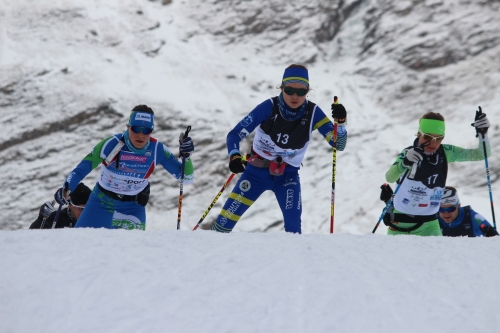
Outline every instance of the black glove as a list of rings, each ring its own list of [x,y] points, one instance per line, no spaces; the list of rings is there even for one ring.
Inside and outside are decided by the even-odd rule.
[[[179,149],[179,153],[186,158],[188,158],[194,150],[194,144],[191,138],[189,137],[179,140],[179,145],[180,143]]]
[[[479,133],[484,134],[482,135],[486,134],[490,125],[489,121],[485,113],[483,113],[481,108],[480,106],[478,111],[476,111],[475,122],[470,125],[476,128],[476,137],[478,137]]]
[[[346,120],[346,111],[345,107],[341,104],[332,104],[331,106],[332,114],[332,118],[333,118],[337,119],[338,123],[340,126],[344,125],[344,124]]]
[[[39,216],[43,218],[48,218],[48,217],[54,210],[53,204],[49,201],[47,201],[41,206],[39,212]]]
[[[391,206],[387,211],[383,217],[383,221],[386,226],[391,226],[392,223],[394,219],[394,206]]]
[[[390,185],[388,184],[384,184],[379,188],[381,188],[380,199],[386,203],[390,200],[393,194],[393,191]]]
[[[61,205],[67,205],[68,203],[67,199],[69,196],[69,189],[65,187],[62,187],[58,189],[54,195],[54,198],[57,203]]]
[[[237,153],[230,156],[229,168],[231,172],[236,174],[241,173],[245,170],[244,165],[243,167],[242,156],[238,153]]]
[[[480,227],[485,237],[490,237],[497,236],[499,235],[497,231],[492,226],[488,225],[485,225],[483,222]]]
[[[424,149],[420,147],[413,147],[408,150],[404,159],[402,162],[403,166],[407,168],[411,168],[414,163],[422,162],[423,158],[422,154],[424,153]]]
[[[391,218],[391,214],[390,213],[386,213],[383,218],[383,221],[386,226],[390,226],[391,222],[392,222]]]

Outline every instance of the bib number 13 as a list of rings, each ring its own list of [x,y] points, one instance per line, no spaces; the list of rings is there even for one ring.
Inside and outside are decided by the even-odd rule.
[[[289,135],[288,134],[284,134],[278,133],[277,135],[278,139],[277,137],[277,143],[286,144],[287,144],[289,139]]]

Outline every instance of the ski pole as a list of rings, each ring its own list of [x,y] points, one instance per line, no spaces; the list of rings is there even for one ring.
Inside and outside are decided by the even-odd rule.
[[[408,174],[410,170],[408,168],[403,175],[401,182],[399,183],[388,202],[387,202],[386,206],[383,211],[377,223],[372,232],[373,233],[375,233],[380,223],[385,215],[392,204],[394,198],[403,182]]]
[[[57,212],[55,217],[51,228],[54,229],[57,223],[63,204],[60,204]]]
[[[210,205],[193,229],[193,231],[196,230],[208,214],[214,205],[218,200],[222,193],[229,184],[235,175],[235,173],[231,173],[231,174],[222,187]]]
[[[387,203],[386,206],[382,212],[382,213],[379,219],[372,232],[374,234],[383,218],[392,204],[394,198],[403,182],[408,174],[410,170],[411,169],[406,169],[405,173],[404,173],[401,181],[396,188],[392,195],[390,199]]]
[[[186,158],[184,154],[182,154],[181,174],[180,185],[180,191],[178,207],[178,209],[177,230],[181,229],[180,228],[181,216],[182,207],[183,189],[184,176],[185,166],[185,160]],[[188,137],[189,133],[191,129],[191,126],[188,126],[184,134],[181,133],[179,142],[180,141],[181,142]]]
[[[490,201],[492,214],[493,224],[494,229],[497,230],[494,209],[494,205],[492,196],[491,183],[489,169],[486,145],[484,140],[485,138],[484,133],[481,133],[483,140],[483,148],[484,158],[486,170],[487,181]],[[479,105],[479,112],[482,113],[482,109]]]
[[[330,230],[331,235],[334,231],[334,215],[335,193],[336,171],[336,154],[338,126],[338,121],[335,117],[334,120],[334,133],[333,137],[334,141],[333,147],[332,164],[332,180],[331,203],[331,209]],[[338,104],[338,97],[334,95],[334,104]]]
[[[413,163],[411,170],[411,173],[410,169],[406,169],[406,170],[401,181],[396,188],[396,189],[391,197],[383,211],[377,223],[372,232],[373,234],[377,230],[378,226],[389,208],[392,203],[395,196],[401,185],[405,179],[407,175],[409,179],[413,179],[416,173],[418,167],[417,163]],[[429,145],[429,144],[430,143],[426,142],[419,145],[420,148],[425,149],[423,148]],[[410,171],[410,175],[408,175],[408,174]]]

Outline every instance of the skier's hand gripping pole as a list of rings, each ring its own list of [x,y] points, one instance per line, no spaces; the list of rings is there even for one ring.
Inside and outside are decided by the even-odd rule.
[[[181,169],[180,190],[178,209],[177,230],[181,229],[180,228],[181,216],[182,209],[183,189],[184,177],[186,154],[181,154],[182,162]],[[180,141],[181,142],[188,137],[189,133],[191,129],[191,126],[188,126],[184,134],[185,135],[181,134],[179,142]]]
[[[494,206],[492,195],[491,182],[490,177],[488,160],[487,155],[487,150],[485,140],[485,135],[490,125],[485,114],[482,111],[482,107],[478,106],[479,111],[476,111],[475,122],[470,125],[476,128],[476,136],[481,135],[482,137],[483,149],[487,181],[490,201],[492,214],[493,226],[494,229],[497,230],[495,217]]]
[[[336,171],[336,154],[338,126],[338,119],[334,117],[334,136],[333,138],[334,142],[333,146],[332,165],[332,179],[331,202],[331,208],[330,229],[330,233],[334,233],[334,216],[335,194]],[[338,105],[338,97],[334,95],[334,105]]]

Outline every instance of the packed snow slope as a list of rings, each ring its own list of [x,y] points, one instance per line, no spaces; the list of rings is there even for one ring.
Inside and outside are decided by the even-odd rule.
[[[210,231],[178,231],[174,230],[136,231],[93,229],[64,229],[60,230],[36,230],[0,231],[0,333],[98,332],[135,333],[167,332],[178,333],[246,332],[301,333],[307,332],[396,333],[460,333],[499,332],[500,322],[498,282],[500,278],[499,238],[461,238],[335,234],[331,235],[320,234],[298,235],[281,232],[220,234]]]
[[[441,112],[446,118],[447,132],[445,142],[468,148],[478,146],[471,124],[479,104],[488,115],[493,126],[489,133],[494,153],[490,160],[494,201],[499,202],[498,176],[500,171],[499,136],[500,37],[499,2],[491,0],[466,1],[438,0],[403,1],[389,0],[348,0],[344,1],[296,0],[284,4],[281,0],[253,1],[234,0],[186,1],[175,0],[166,5],[159,1],[121,0],[10,1],[0,0],[0,124],[0,181],[3,187],[0,202],[0,228],[8,230],[25,229],[35,219],[40,205],[49,200],[68,174],[100,139],[125,130],[128,112],[137,104],[148,104],[156,111],[157,124],[154,136],[176,151],[178,135],[190,124],[196,146],[195,161],[196,184],[184,187],[183,230],[189,230],[195,225],[229,175],[225,139],[227,132],[257,104],[275,95],[285,67],[292,63],[304,63],[309,67],[312,90],[308,96],[328,114],[334,94],[347,107],[349,139],[346,151],[338,153],[335,211],[336,233],[364,234],[371,231],[380,214],[379,187],[385,180],[385,173],[401,149],[411,144],[417,129],[418,118],[427,111]],[[316,132],[301,171],[304,233],[328,233],[329,226],[332,150]],[[157,170],[151,178],[152,196],[148,208],[148,230],[176,229],[178,183],[163,170]],[[462,201],[491,220],[484,162],[450,164],[448,183],[459,188]],[[283,230],[282,216],[272,193],[265,193],[237,224],[236,231],[258,231]],[[206,219],[206,225],[212,223],[229,193],[224,194]],[[84,182],[92,188],[98,174],[95,170]],[[248,152],[249,140],[241,145]]]

